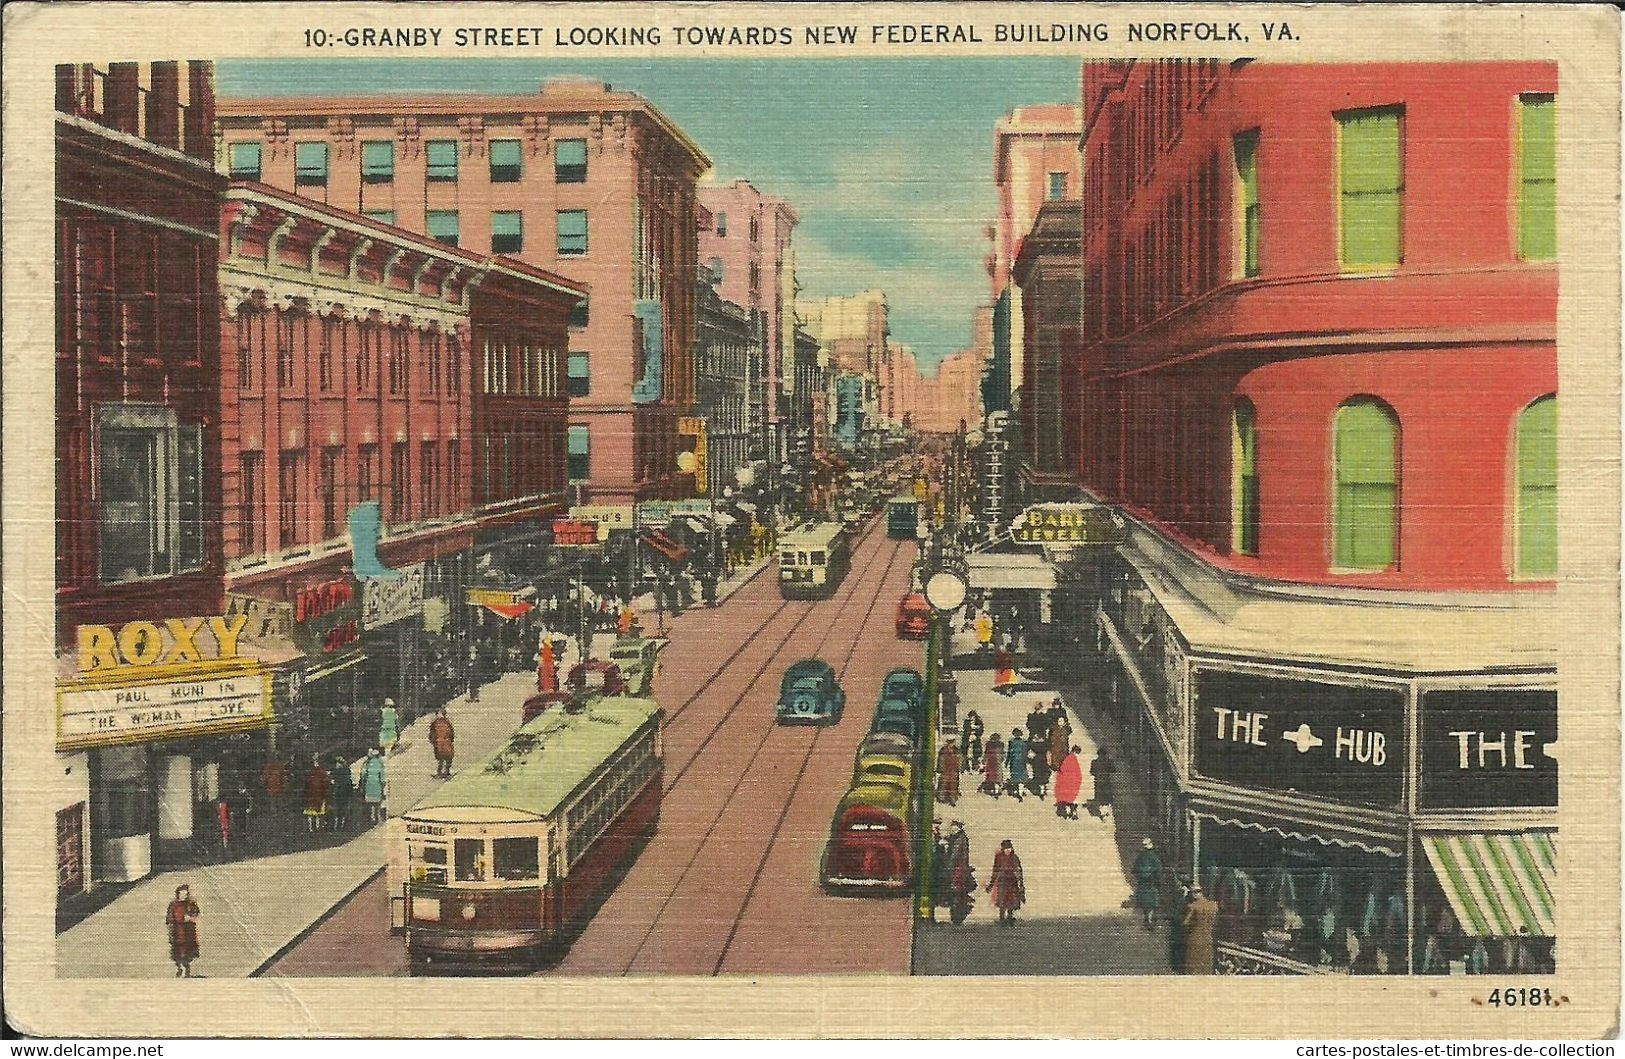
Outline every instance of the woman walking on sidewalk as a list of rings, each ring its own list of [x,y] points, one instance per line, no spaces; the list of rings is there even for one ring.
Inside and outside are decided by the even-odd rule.
[[[1028,745],[1020,728],[1015,728],[1007,744],[1006,755],[1008,762],[1008,792],[1019,801],[1023,800],[1022,788],[1028,780],[1027,769]]]
[[[190,896],[189,886],[183,884],[176,889],[174,898],[167,907],[165,919],[169,939],[171,958],[176,967],[176,977],[191,977],[191,962],[199,956],[199,947],[197,921],[200,915],[199,905]]]
[[[984,780],[979,789],[998,798],[1002,792],[1003,782],[1003,742],[996,731],[989,740],[982,756]]]
[[[1000,922],[1007,925],[1014,925],[1015,913],[1025,901],[1024,878],[1021,862],[1014,850],[1011,840],[1005,839],[995,857],[986,890],[992,895],[992,902],[999,911]]]
[[[378,744],[384,753],[392,753],[399,740],[399,716],[392,698],[385,697],[381,706]]]
[[[963,723],[959,747],[962,771],[972,771],[980,768],[982,751],[982,738],[984,726],[979,714],[974,710],[969,710]]]
[[[958,751],[951,738],[942,744],[938,754],[936,764],[938,777],[935,794],[936,800],[952,806],[956,804],[960,795],[960,772]]]
[[[355,786],[350,763],[341,755],[335,757],[330,774],[331,800],[330,807],[331,823],[334,831],[346,831],[350,805],[355,796]]]
[[[363,799],[367,805],[369,814],[369,822],[375,824],[381,822],[384,818],[383,802],[386,782],[384,762],[379,747],[374,747],[369,749],[367,758],[363,767],[361,779],[361,790]]]
[[[319,757],[312,755],[310,768],[305,779],[304,788],[304,812],[306,819],[308,832],[314,834],[321,829],[322,823],[327,814],[331,791],[331,783],[327,770],[323,766]]]
[[[440,778],[450,777],[455,748],[455,730],[443,705],[438,711],[430,726],[429,736],[436,762],[436,776]]]
[[[1062,758],[1055,777],[1054,790],[1057,817],[1077,820],[1077,804],[1081,791],[1082,769],[1078,746],[1074,745],[1069,753]]]

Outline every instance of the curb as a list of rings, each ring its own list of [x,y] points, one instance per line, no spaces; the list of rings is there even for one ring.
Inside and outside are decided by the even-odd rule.
[[[357,895],[364,888],[386,872],[387,863],[373,871],[353,887],[344,893],[325,911],[304,927],[257,966],[247,973],[245,977],[252,978],[260,977],[273,965],[279,961],[305,940]]]

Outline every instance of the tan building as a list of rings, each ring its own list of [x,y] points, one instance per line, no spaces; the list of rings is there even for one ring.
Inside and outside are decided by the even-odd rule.
[[[240,98],[220,101],[222,164],[238,179],[256,180],[482,253],[502,253],[584,283],[593,292],[572,317],[569,348],[569,467],[578,502],[629,503],[637,499],[689,495],[694,481],[677,469],[678,423],[695,402],[695,346],[696,179],[711,164],[707,155],[648,100],[599,81],[550,80],[534,95],[425,94],[354,97]],[[475,358],[488,362],[492,351],[474,350]]]

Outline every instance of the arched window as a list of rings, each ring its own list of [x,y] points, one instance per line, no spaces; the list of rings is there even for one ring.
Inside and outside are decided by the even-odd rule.
[[[1517,576],[1532,578],[1556,577],[1557,569],[1557,408],[1555,396],[1549,395],[1532,402],[1517,418],[1515,446],[1515,568]]]
[[[1259,528],[1259,485],[1257,459],[1257,436],[1256,411],[1251,401],[1241,398],[1235,406],[1232,421],[1231,497],[1232,501],[1232,550],[1237,553],[1252,556],[1258,555]]]
[[[1399,522],[1399,423],[1392,410],[1374,398],[1357,398],[1343,404],[1336,413],[1334,457],[1334,566],[1348,570],[1383,570],[1396,563]]]

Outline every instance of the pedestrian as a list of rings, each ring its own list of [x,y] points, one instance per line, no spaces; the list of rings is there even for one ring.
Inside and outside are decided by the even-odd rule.
[[[362,797],[368,808],[369,823],[375,824],[384,820],[384,810],[383,803],[386,783],[385,768],[380,747],[369,748],[367,760],[363,764],[360,786]]]
[[[450,777],[454,753],[455,730],[444,706],[441,706],[430,726],[429,737],[437,765],[436,777]]]
[[[1070,744],[1071,728],[1063,707],[1057,706],[1052,708],[1048,733],[1048,753],[1051,770],[1058,770],[1062,759],[1067,755]]]
[[[1176,900],[1176,905],[1169,919],[1167,950],[1169,967],[1177,973],[1183,971],[1186,953],[1186,927],[1185,920],[1186,912],[1192,900],[1192,887],[1189,882],[1181,880],[1178,885],[1179,894]]]
[[[1141,912],[1145,929],[1149,931],[1154,929],[1156,913],[1160,900],[1162,861],[1150,836],[1142,839],[1142,848],[1132,865],[1131,870],[1134,888],[1130,904]]]
[[[968,916],[974,901],[974,894],[977,885],[970,859],[970,843],[962,822],[953,819],[950,823],[950,831],[946,841],[946,859],[948,863],[948,890],[951,921],[956,925],[962,924]]]
[[[986,890],[992,895],[992,902],[999,911],[1000,922],[1009,925],[1014,925],[1016,912],[1025,901],[1024,877],[1020,860],[1013,848],[1013,843],[1007,837],[995,856]]]
[[[994,687],[1002,694],[1011,695],[1016,682],[1016,674],[1014,657],[1007,645],[1001,645],[995,653],[995,678]]]
[[[232,836],[240,848],[248,845],[253,838],[254,795],[240,775],[236,781],[236,788],[229,800]]]
[[[937,923],[937,909],[940,905],[949,904],[951,867],[948,857],[948,844],[941,831],[941,822],[934,820],[932,826],[932,866],[930,882],[931,892],[929,918],[932,923]]]
[[[1099,819],[1104,820],[1111,815],[1114,792],[1114,776],[1116,768],[1106,749],[1101,747],[1091,764],[1090,770],[1094,783],[1094,791],[1090,809]]]
[[[331,793],[331,783],[327,770],[323,766],[318,756],[312,756],[311,765],[304,782],[304,812],[308,832],[313,834],[322,829],[322,824],[327,814]]]
[[[953,741],[949,739],[943,743],[939,751],[936,763],[938,776],[935,795],[937,800],[952,806],[956,804],[960,794],[960,772],[958,751]]]
[[[468,670],[467,677],[469,702],[474,703],[480,702],[480,679],[479,652],[476,645],[470,644],[468,651]]]
[[[1047,796],[1052,771],[1049,764],[1048,748],[1042,744],[1035,742],[1029,745],[1029,789],[1036,797],[1043,798]]]
[[[378,744],[384,753],[393,753],[398,745],[399,737],[399,716],[393,699],[386,697],[380,708],[380,720],[378,738]]]
[[[176,889],[174,898],[168,905],[165,916],[171,958],[176,967],[176,977],[192,977],[191,964],[199,956],[198,921],[200,910],[196,901],[192,899],[188,885],[183,884]]]
[[[1004,747],[1000,736],[996,732],[990,737],[983,754],[983,770],[984,780],[978,789],[995,797],[1001,796],[1003,785],[1003,755]]]
[[[355,797],[355,785],[350,763],[340,754],[334,758],[330,774],[331,801],[330,806],[331,823],[334,831],[346,831],[350,806]]]
[[[1057,816],[1070,819],[1077,819],[1077,804],[1081,790],[1082,774],[1081,760],[1078,755],[1080,748],[1074,744],[1069,753],[1062,758],[1055,775],[1054,790]]]
[[[232,810],[230,798],[226,792],[222,791],[215,805],[220,839],[220,852],[223,860],[230,858],[232,835]]]
[[[1213,975],[1214,957],[1214,924],[1218,909],[1217,903],[1205,896],[1200,885],[1193,883],[1190,889],[1190,898],[1184,910],[1182,921],[1184,938],[1183,967],[1184,973],[1196,975]]]
[[[1047,744],[1048,732],[1047,711],[1036,702],[1026,718],[1027,730],[1030,744]]]
[[[985,657],[991,651],[994,634],[993,620],[989,612],[985,609],[979,611],[974,622],[978,647],[978,652]]]
[[[1006,753],[1008,773],[1008,792],[1019,801],[1023,800],[1022,788],[1027,781],[1027,743],[1020,728],[1015,728],[1006,746]]]
[[[979,767],[981,754],[983,723],[977,711],[972,710],[967,713],[962,725],[960,747],[961,769],[968,772]]]

